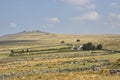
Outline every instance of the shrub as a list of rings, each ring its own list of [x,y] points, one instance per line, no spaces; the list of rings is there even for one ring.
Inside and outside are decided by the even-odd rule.
[[[63,41],[61,41],[61,43],[66,43]]]
[[[76,42],[80,42],[80,39],[77,39]]]
[[[95,46],[90,42],[87,43],[83,45],[83,50],[95,50]]]
[[[29,49],[27,49],[26,52],[29,52]]]
[[[11,53],[14,53],[13,49],[12,51],[11,49]]]
[[[103,48],[101,44],[99,44],[98,46],[97,44],[96,50],[101,50]]]
[[[83,48],[82,46],[83,50],[101,50],[103,48],[102,45],[103,44],[99,44],[96,46],[91,43],[91,42],[87,42],[89,43],[83,44]]]

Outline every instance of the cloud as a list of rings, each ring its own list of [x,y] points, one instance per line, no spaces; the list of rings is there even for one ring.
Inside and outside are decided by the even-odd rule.
[[[111,19],[120,19],[120,14],[114,13],[110,13],[109,16]]]
[[[107,18],[102,21],[103,25],[112,29],[118,29],[116,30],[120,29],[120,14],[118,13],[110,12],[112,13],[109,13]]]
[[[93,3],[91,3],[95,0],[55,0],[53,1],[60,2],[66,4],[71,5],[77,10],[83,11],[92,10],[96,9],[96,5]]]
[[[64,3],[66,3],[72,5],[84,5],[89,3],[93,0],[58,0],[59,1],[60,1]],[[56,0],[56,1],[57,1],[57,0]]]
[[[48,23],[54,24],[59,23],[60,23],[60,19],[56,17],[51,17],[53,18],[47,18],[44,20]]]
[[[44,24],[43,22],[42,27],[53,27],[57,25],[61,22],[59,18],[57,17],[48,17],[50,18],[45,18],[44,20]]]
[[[109,17],[108,15],[109,19],[109,20],[108,24],[112,24],[110,25],[115,28],[120,28],[120,13],[109,13]]]
[[[96,9],[96,5],[94,4],[90,4],[88,5],[80,6],[76,8],[78,10],[83,11],[87,10],[85,11],[89,10],[93,10]]]
[[[114,8],[119,8],[120,6],[117,2],[113,2],[109,4],[111,5],[110,6]]]
[[[95,9],[96,7],[96,5],[94,4],[89,4],[91,5],[87,5],[86,8],[89,9]]]
[[[100,18],[100,14],[95,11],[91,11],[91,12],[86,13],[79,16],[76,16],[70,19],[73,21],[79,23],[79,22],[83,22],[94,21],[98,21]]]
[[[13,28],[17,27],[17,24],[14,22],[10,22],[9,25],[12,29]]]
[[[105,26],[110,28],[111,27],[113,29],[120,29],[120,22],[118,21],[110,20],[106,20],[108,21],[104,21],[103,24]]]

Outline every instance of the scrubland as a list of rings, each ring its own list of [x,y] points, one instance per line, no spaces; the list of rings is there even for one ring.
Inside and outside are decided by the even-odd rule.
[[[24,33],[19,33],[17,34],[0,37],[0,80],[119,80],[120,78],[120,71],[119,73],[120,67],[120,52],[119,54],[120,48],[120,35],[67,35],[53,34],[37,32],[22,32]],[[77,46],[88,42],[91,42],[95,44],[102,44],[104,50],[97,50],[83,51],[71,50],[71,46],[67,45],[69,44],[73,44]],[[13,50],[17,52],[18,53],[11,53],[11,50]],[[77,39],[80,39],[80,42],[76,42]],[[64,44],[59,42],[64,41]],[[30,51],[25,51],[28,49]],[[20,51],[22,51],[23,50],[22,54]]]

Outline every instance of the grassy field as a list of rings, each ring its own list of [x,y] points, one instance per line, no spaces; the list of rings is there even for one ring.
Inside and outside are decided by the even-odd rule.
[[[114,72],[116,70],[120,71],[120,53],[118,52],[111,52],[111,50],[113,50],[120,51],[120,35],[68,35],[52,34],[41,32],[20,32],[22,33],[13,34],[0,37],[0,80],[119,80],[120,78],[120,72]],[[69,44],[80,45],[88,42],[91,42],[96,45],[98,44],[102,44],[105,50],[85,51],[79,51],[71,50],[71,46],[67,45]],[[12,50],[16,51],[15,56],[11,51]],[[77,39],[80,39],[80,42],[76,42]],[[63,41],[66,43],[61,43],[61,41]],[[29,49],[29,51],[25,50]],[[24,50],[24,52],[20,51]],[[114,71],[110,71],[113,70],[115,70]]]

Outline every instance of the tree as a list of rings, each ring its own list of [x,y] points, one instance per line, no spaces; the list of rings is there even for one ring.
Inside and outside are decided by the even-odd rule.
[[[80,42],[80,39],[77,39],[76,42]]]
[[[14,53],[13,49],[12,51],[11,49],[11,53]]]
[[[103,44],[98,44],[96,48],[97,50],[101,50],[103,48],[102,45]]]
[[[82,48],[84,49],[82,50],[95,50],[95,44],[94,46],[91,42],[87,42],[89,43],[84,44]]]
[[[61,43],[66,43],[63,41],[61,41]]]
[[[29,52],[29,49],[27,49],[26,52]]]

